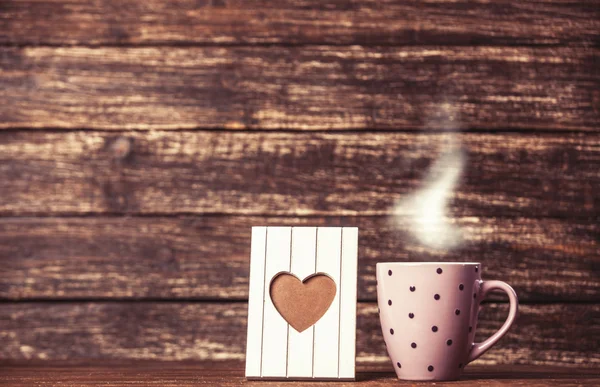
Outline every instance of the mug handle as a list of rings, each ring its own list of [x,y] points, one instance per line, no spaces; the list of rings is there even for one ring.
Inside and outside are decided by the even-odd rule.
[[[496,289],[504,291],[508,295],[509,301],[509,312],[508,317],[500,329],[487,339],[480,343],[473,343],[473,344],[468,357],[467,363],[474,361],[486,352],[499,340],[505,335],[515,320],[518,309],[518,298],[516,293],[512,287],[503,281],[492,280],[494,281],[483,281],[480,288],[480,300],[483,300],[489,292]]]

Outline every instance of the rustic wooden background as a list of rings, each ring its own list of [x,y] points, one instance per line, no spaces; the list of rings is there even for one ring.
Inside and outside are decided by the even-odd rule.
[[[119,0],[2,0],[0,10],[0,360],[159,359],[243,360],[251,225],[343,225],[360,227],[357,361],[387,363],[376,312],[374,268],[377,261],[476,260],[483,262],[486,277],[506,280],[516,288],[522,304],[520,317],[508,336],[477,362],[600,366],[600,0],[479,1],[303,0],[256,1],[240,0],[123,1]],[[466,168],[448,206],[450,222],[466,231],[461,248],[445,251],[424,246],[410,235],[415,226],[402,217],[395,227],[388,219],[395,201],[415,192],[449,140],[461,143],[467,155]],[[505,317],[508,307],[500,295],[487,304],[482,316],[480,337],[489,335]]]

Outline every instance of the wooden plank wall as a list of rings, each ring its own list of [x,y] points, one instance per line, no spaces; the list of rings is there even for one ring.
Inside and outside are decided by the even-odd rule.
[[[244,359],[251,225],[339,225],[360,227],[359,270],[358,362],[388,362],[376,318],[374,266],[377,261],[481,260],[487,278],[503,279],[515,286],[523,305],[517,323],[505,339],[477,362],[598,366],[600,362],[600,98],[600,1],[435,1],[349,0],[301,1],[193,0],[165,1],[3,0],[0,6],[0,360],[133,359]],[[454,187],[448,186],[447,209],[438,225],[419,222],[411,206],[393,207],[459,166],[464,167]],[[494,295],[482,314],[481,338],[498,328],[508,309],[503,297]],[[461,229],[459,245],[433,244],[427,233],[446,237],[454,229]],[[445,158],[452,147],[460,148],[458,165]]]

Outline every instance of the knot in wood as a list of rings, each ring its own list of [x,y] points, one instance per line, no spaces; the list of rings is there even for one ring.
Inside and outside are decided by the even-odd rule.
[[[112,142],[111,146],[110,144],[110,149],[112,153],[114,159],[118,159],[120,160],[124,159],[131,153],[132,147],[132,140],[128,138],[124,137],[119,137]]]

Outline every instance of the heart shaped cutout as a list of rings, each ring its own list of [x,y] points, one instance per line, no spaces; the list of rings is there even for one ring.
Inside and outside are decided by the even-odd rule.
[[[329,308],[335,297],[336,291],[336,285],[333,279],[324,273],[317,273],[309,276],[302,280],[290,273],[286,272],[282,272],[277,274],[271,281],[270,288],[270,297],[276,309],[280,314],[296,331],[301,332],[315,324],[326,312]]]

